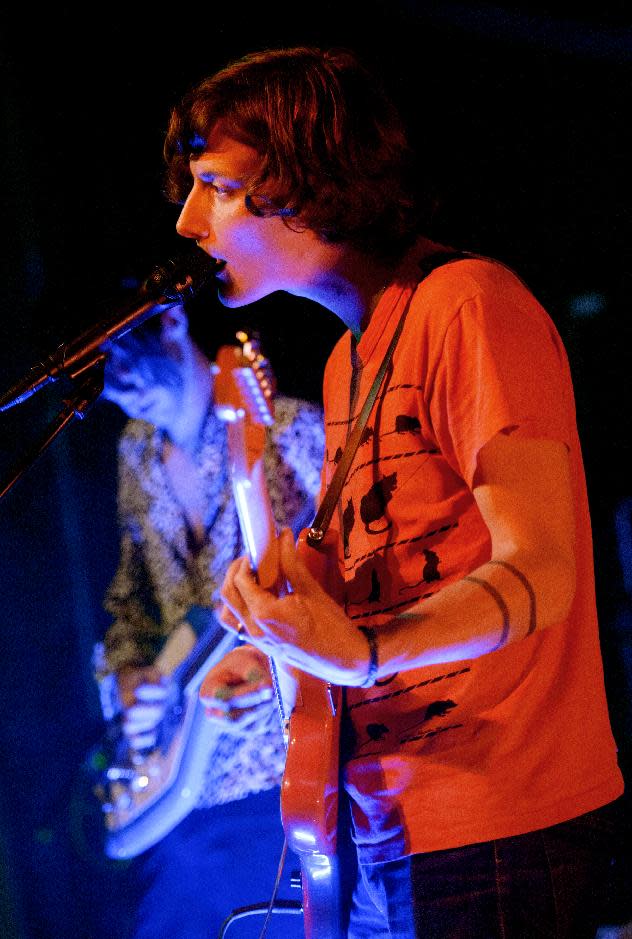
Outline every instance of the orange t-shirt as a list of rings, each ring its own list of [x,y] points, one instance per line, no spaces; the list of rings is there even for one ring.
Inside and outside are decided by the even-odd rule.
[[[576,514],[577,588],[569,619],[483,657],[397,673],[367,689],[346,689],[345,787],[350,796],[360,861],[367,863],[514,835],[561,822],[612,801],[624,790],[606,705],[595,603],[591,529],[569,366],[563,345],[551,319],[515,274],[497,262],[472,257],[439,266],[417,287],[420,271],[412,253],[382,297],[354,353],[350,332],[341,337],[326,366],[324,389],[327,448],[322,481],[328,483],[404,307],[413,294],[405,325],[394,355],[391,372],[370,417],[341,495],[338,518],[340,566],[345,578],[346,612],[356,624],[382,628],[395,615],[469,573],[490,558],[490,538],[471,492],[478,452],[496,433],[509,429],[524,436],[564,441],[571,455]]]

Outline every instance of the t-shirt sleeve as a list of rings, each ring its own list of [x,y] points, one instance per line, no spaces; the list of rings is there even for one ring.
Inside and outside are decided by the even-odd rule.
[[[471,296],[464,300],[434,349],[435,369],[429,411],[437,440],[445,458],[472,488],[479,453],[482,447],[499,432],[510,432],[533,438],[558,440],[570,447],[574,409],[568,364],[563,344],[551,319],[528,289],[514,276],[508,272],[483,282]]]

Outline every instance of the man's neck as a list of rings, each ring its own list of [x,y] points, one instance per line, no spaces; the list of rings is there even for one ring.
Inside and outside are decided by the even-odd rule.
[[[346,277],[347,292],[342,291],[339,298],[334,295],[332,304],[325,304],[343,320],[358,342],[367,328],[373,313],[386,289],[393,280],[396,271],[407,254],[386,262],[351,254],[348,266],[341,268]],[[419,261],[440,251],[451,250],[448,246],[440,244],[424,237],[418,237],[414,244],[415,260]]]
[[[337,315],[358,340],[369,323],[371,315],[392,277],[396,262],[387,262],[374,259],[351,249],[338,247],[332,250],[325,264],[310,279],[308,283],[295,291],[297,295],[301,295],[317,302]]]
[[[195,373],[196,380],[185,394],[186,399],[183,403],[181,418],[171,430],[168,436],[172,445],[177,447],[189,456],[193,456],[199,448],[200,442],[208,417],[208,413],[212,403],[212,382],[210,366],[205,356],[196,350]]]

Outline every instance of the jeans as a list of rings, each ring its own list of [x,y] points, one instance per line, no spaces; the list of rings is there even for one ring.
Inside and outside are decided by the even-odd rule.
[[[128,931],[120,930],[115,938],[138,939],[217,939],[222,924],[235,908],[269,901],[274,883],[283,844],[279,786],[274,789],[251,795],[242,800],[205,809],[196,809],[157,845],[136,859],[129,867],[127,874],[137,894],[137,901],[128,913]],[[268,939],[303,939],[302,915],[273,914],[267,933]],[[226,939],[257,939],[263,925],[263,915],[233,921],[226,931]],[[279,893],[279,899],[301,901],[300,890],[290,887],[290,874],[299,865],[296,857],[289,852]]]
[[[604,906],[618,823],[619,806],[617,802],[564,823],[526,834],[458,848],[415,855],[397,861],[360,866],[351,909],[349,939],[524,939],[593,939],[598,925],[608,919]]]

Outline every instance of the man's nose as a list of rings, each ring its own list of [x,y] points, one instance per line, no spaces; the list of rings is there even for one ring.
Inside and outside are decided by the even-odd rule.
[[[193,239],[199,242],[205,242],[211,238],[212,230],[208,211],[203,211],[203,204],[195,190],[191,190],[183,206],[176,224],[176,232],[183,237]]]

